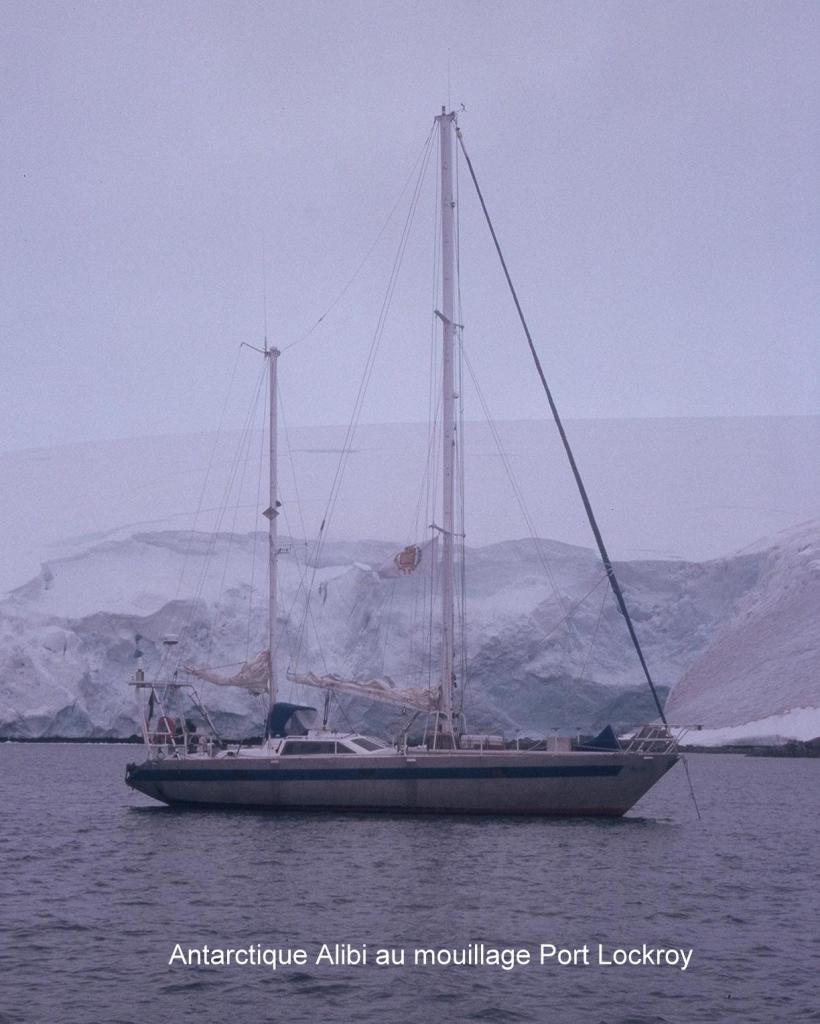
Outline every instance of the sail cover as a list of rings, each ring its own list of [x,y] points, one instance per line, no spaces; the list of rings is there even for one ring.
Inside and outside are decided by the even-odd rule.
[[[338,691],[373,700],[416,709],[425,712],[435,711],[438,707],[439,691],[420,688],[399,688],[390,677],[361,680],[348,680],[334,674],[318,675],[314,673],[289,676],[292,682],[321,689]],[[257,694],[266,692],[269,686],[270,670],[270,654],[265,649],[252,661],[244,663],[238,672],[231,676],[224,676],[204,668],[188,665],[184,666],[185,671],[198,678],[218,685],[239,687]]]
[[[262,650],[254,660],[243,664],[238,673],[232,676],[223,676],[204,668],[186,665],[183,670],[198,678],[219,685],[240,687],[256,694],[264,693],[268,689],[270,677],[270,655],[268,650]]]
[[[322,689],[338,691],[373,700],[413,708],[420,711],[429,712],[437,710],[439,695],[438,691],[416,688],[399,688],[389,677],[364,680],[348,680],[333,674],[319,675],[312,673],[289,676],[294,683]]]

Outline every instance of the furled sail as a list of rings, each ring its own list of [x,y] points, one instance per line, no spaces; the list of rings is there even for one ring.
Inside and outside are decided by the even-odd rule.
[[[375,678],[367,680],[352,680],[344,679],[334,674],[318,675],[314,673],[298,674],[288,677],[295,683],[327,690],[333,690],[373,700],[412,708],[425,712],[431,712],[438,709],[439,694],[437,690],[430,690],[419,688],[399,688],[388,678]]]
[[[196,677],[218,685],[232,686],[239,687],[258,694],[268,691],[270,676],[270,654],[268,650],[262,650],[253,661],[244,663],[237,674],[230,676],[222,676],[207,669],[188,665],[184,666],[185,671]]]

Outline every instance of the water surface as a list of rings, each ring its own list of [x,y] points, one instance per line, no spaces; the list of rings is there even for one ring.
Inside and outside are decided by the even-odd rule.
[[[173,811],[128,790],[122,781],[126,761],[141,758],[141,747],[0,744],[0,789],[4,818],[0,841],[0,1023],[49,1021],[142,1024],[146,1021],[417,1022],[582,1022],[586,1024],[820,1021],[817,974],[820,946],[817,881],[820,834],[820,761],[692,755],[689,762],[705,820],[697,822],[678,766],[625,819],[614,821],[375,816]],[[175,945],[301,947],[316,955],[322,942],[367,944],[371,962],[364,966],[314,966],[274,972],[265,967],[190,968],[167,965]],[[472,942],[531,949],[536,963],[510,972],[486,967],[378,967],[371,961],[377,947],[462,947]],[[564,947],[693,947],[690,968],[538,966],[538,945],[551,942]]]

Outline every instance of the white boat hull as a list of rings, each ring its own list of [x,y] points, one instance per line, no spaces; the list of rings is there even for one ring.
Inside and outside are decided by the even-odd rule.
[[[404,754],[395,753],[365,756],[331,755],[272,758],[254,757],[170,757],[127,766],[126,781],[130,787],[167,804],[202,807],[264,808],[274,810],[342,810],[429,813],[506,814],[572,816],[623,816],[677,761],[675,753],[480,751],[423,752]]]

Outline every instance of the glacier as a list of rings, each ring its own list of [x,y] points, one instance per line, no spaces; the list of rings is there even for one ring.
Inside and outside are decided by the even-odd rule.
[[[179,658],[195,664],[235,665],[264,647],[265,540],[258,532],[256,481],[251,479],[227,517],[222,517],[224,477],[236,458],[237,432],[138,438],[0,453],[0,736],[128,736],[137,724],[132,689],[126,685],[140,648],[148,677],[174,667],[160,640],[165,633],[181,632]],[[730,734],[804,736],[820,703],[817,645],[820,483],[815,467],[820,417],[760,417],[743,419],[572,421],[567,424],[649,661],[674,724],[699,729],[695,742]],[[499,424],[503,443],[541,536],[560,536],[569,542],[541,541],[552,584],[532,540],[509,540],[526,532],[486,425],[465,424],[465,445],[475,467],[466,476],[468,725],[526,734],[650,720],[656,714],[622,623],[606,590],[565,462],[550,423],[522,421]],[[329,541],[318,564],[309,566],[311,544],[289,539],[282,559],[281,677],[293,666],[358,676],[386,673],[415,685],[429,677],[432,650],[422,641],[423,582],[382,578],[379,571],[407,542],[424,540],[427,522],[413,524],[426,436],[421,424],[360,425]],[[280,468],[285,533],[314,536],[324,513],[328,482],[338,461],[343,427],[290,429]],[[202,684],[199,691],[231,735],[258,732],[263,712],[259,699]],[[297,650],[300,580],[313,575],[317,597],[306,644]],[[346,700],[340,710],[382,734],[396,725],[382,710]],[[561,623],[567,608],[585,597],[568,628]],[[315,691],[289,694],[315,703]]]
[[[137,731],[137,710],[128,680],[133,674],[138,650],[148,679],[167,675],[182,664],[237,665],[264,646],[267,537],[259,532],[210,534],[161,529],[89,542],[83,550],[45,562],[37,575],[0,600],[0,737],[125,737]],[[695,740],[709,743],[709,730],[733,727],[800,710],[820,707],[820,657],[815,636],[820,597],[820,524],[813,520],[743,552],[702,562],[656,559],[621,562],[616,568],[657,684],[670,692],[666,711],[673,725],[704,729]],[[465,700],[469,728],[496,728],[511,736],[589,730],[611,721],[622,728],[654,717],[654,710],[622,622],[594,552],[575,545],[527,539],[468,548],[466,563],[467,681]],[[284,696],[315,704],[316,692],[288,686],[288,669],[314,667],[356,677],[383,675],[424,683],[437,651],[420,641],[430,602],[428,576],[389,577],[381,569],[403,545],[384,541],[331,541],[313,564],[307,543],[285,538],[280,563],[281,604],[279,666]],[[197,690],[227,735],[258,735],[264,712],[263,698],[199,682]],[[387,734],[401,727],[400,713],[345,698],[335,712],[358,726]],[[308,628],[299,640],[305,573],[315,580]],[[169,632],[181,635],[179,649],[166,650],[162,640]]]
[[[812,728],[812,709],[820,708],[820,643],[817,632],[820,621],[820,526],[814,521],[781,532],[773,541],[747,549],[743,556],[755,560],[757,583],[735,602],[703,655],[687,669],[672,691],[666,709],[672,719],[708,725],[709,730],[730,730],[731,737],[752,738],[764,735],[782,735],[798,739],[811,739],[802,733]],[[760,720],[783,716],[777,733],[777,722]],[[692,740],[699,743],[708,741],[698,733]]]

